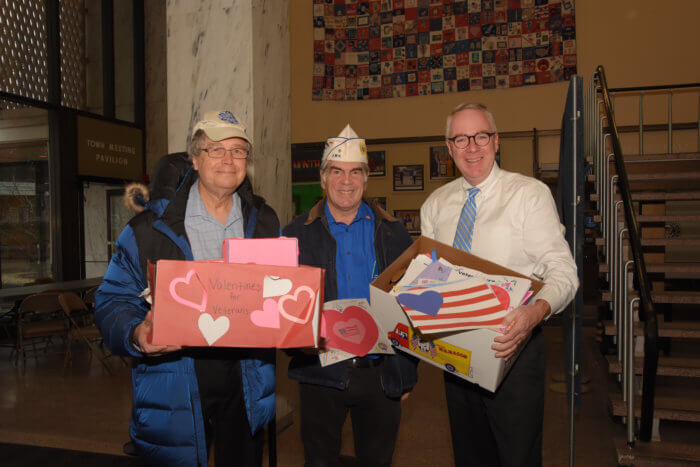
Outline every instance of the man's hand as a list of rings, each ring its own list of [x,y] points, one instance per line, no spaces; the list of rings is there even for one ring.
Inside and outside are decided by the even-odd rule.
[[[401,403],[402,402],[408,399],[410,395],[411,391],[410,391],[403,393],[400,399]]]
[[[490,347],[498,352],[494,355],[498,358],[503,358],[507,361],[511,358],[517,349],[518,345],[531,333],[532,329],[536,326],[549,314],[551,309],[547,301],[539,299],[533,305],[522,305],[511,312],[504,318],[503,325],[505,328],[505,334],[494,338],[495,343]]]
[[[143,322],[136,326],[134,330],[133,339],[140,349],[142,353],[148,356],[158,356],[175,351],[180,350],[182,346],[177,346],[165,345],[161,346],[153,345],[148,342],[148,335],[152,332],[153,324],[152,310],[149,310]]]

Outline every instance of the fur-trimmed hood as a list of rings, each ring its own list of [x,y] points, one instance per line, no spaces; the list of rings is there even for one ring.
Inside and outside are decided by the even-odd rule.
[[[151,179],[150,188],[144,184],[139,182],[130,183],[125,188],[124,203],[127,208],[138,213],[142,211],[147,207],[150,200],[165,199],[169,199],[174,195],[187,173],[192,168],[192,164],[185,152],[169,154],[160,159],[153,170]]]

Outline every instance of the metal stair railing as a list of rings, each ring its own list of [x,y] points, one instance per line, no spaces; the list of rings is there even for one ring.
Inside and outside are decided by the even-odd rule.
[[[618,131],[634,131],[638,133],[639,155],[645,155],[644,134],[650,131],[663,131],[667,132],[666,145],[666,153],[673,153],[674,130],[697,130],[697,148],[700,153],[700,117],[697,122],[674,123],[673,114],[673,96],[683,93],[697,93],[698,103],[698,109],[700,112],[700,83],[686,83],[680,84],[653,86],[643,86],[608,89],[614,109],[615,98],[622,96],[637,95],[639,100],[638,105],[639,120],[637,125],[623,128],[618,127]],[[666,124],[644,124],[644,97],[666,93],[667,120]]]
[[[604,68],[598,66],[589,87],[585,105],[587,126],[589,130],[587,148],[594,157],[596,185],[601,213],[601,232],[605,238],[606,256],[609,266],[608,277],[611,287],[614,316],[618,330],[618,355],[624,368],[623,385],[630,414],[634,414],[633,370],[629,362],[633,361],[633,332],[633,316],[628,313],[622,288],[626,288],[625,274],[628,267],[615,263],[622,258],[622,234],[627,233],[634,262],[634,277],[639,290],[639,315],[644,324],[644,364],[642,380],[642,396],[639,439],[643,441],[651,440],[654,415],[654,400],[658,359],[658,323],[650,292],[651,288],[642,251],[640,230],[633,207],[631,192],[618,130]],[[619,191],[627,228],[621,231],[617,228],[617,209],[619,204],[614,201],[616,184]],[[628,444],[634,445],[634,416],[628,417]],[[611,180],[609,162],[611,156],[615,164],[617,181]],[[612,150],[610,154],[606,154],[608,139]]]

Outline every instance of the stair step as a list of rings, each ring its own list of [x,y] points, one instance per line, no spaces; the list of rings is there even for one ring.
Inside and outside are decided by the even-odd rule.
[[[658,418],[664,420],[670,420],[696,422],[700,422],[700,400],[680,397],[667,397],[657,396],[654,401],[655,403],[654,418]],[[614,416],[627,416],[627,402],[622,400],[621,394],[617,393],[609,393],[609,399],[610,407]],[[641,396],[635,397],[635,417],[640,417],[641,412],[640,408],[641,404]]]
[[[624,159],[626,163],[637,164],[637,163],[660,162],[683,161],[691,161],[696,160],[700,161],[700,152],[687,152],[685,153],[668,153],[648,154],[638,155],[640,154],[626,155],[625,154]]]
[[[700,445],[693,444],[671,443],[663,441],[656,441],[646,442],[636,441],[633,447],[630,447],[625,439],[618,438],[614,440],[617,453],[618,465],[627,466],[651,466],[674,465],[674,466],[700,463]]]
[[[700,222],[700,215],[639,215],[635,217],[639,223],[664,222]],[[601,222],[601,215],[594,215],[593,220],[597,222]]]
[[[660,337],[691,339],[700,339],[700,322],[692,321],[682,321],[664,322],[662,316],[658,316],[658,333]],[[611,336],[616,335],[617,328],[613,321],[603,321],[605,334]],[[635,322],[634,327],[634,336],[644,336],[644,323],[640,322]]]
[[[697,378],[700,377],[700,359],[694,358],[668,357],[659,357],[658,362],[657,375],[666,376],[673,376]],[[621,365],[616,355],[607,355],[608,367],[610,373],[617,374],[621,374]],[[639,375],[643,374],[643,357],[635,357],[634,362],[634,366],[635,374]]]
[[[641,238],[641,245],[643,246],[700,246],[700,238],[690,237],[692,238]],[[595,245],[600,246],[605,246],[605,238],[601,237],[597,237],[595,240]],[[629,240],[625,237],[623,241],[627,242]]]
[[[700,273],[700,262],[690,262],[686,263],[646,263],[646,268],[648,273]],[[606,263],[599,263],[599,273],[605,273],[609,272],[609,265]]]
[[[685,191],[672,192],[656,191],[642,191],[632,192],[631,196],[633,201],[658,201],[681,200],[700,200],[700,191],[687,190]],[[590,200],[595,201],[599,201],[599,195],[596,193],[590,193]],[[620,194],[615,194],[615,200],[617,201],[621,200]]]
[[[655,292],[651,292],[651,298],[654,303],[685,304],[700,304],[700,292],[684,291],[659,291]],[[601,299],[604,302],[611,302],[611,293],[608,291],[603,291]],[[639,296],[635,290],[627,294],[630,299]]]
[[[687,171],[667,172],[662,172],[656,171],[652,172],[632,173],[628,173],[628,180],[630,183],[647,181],[660,181],[695,180],[700,179],[700,171],[692,170]],[[596,174],[589,174],[586,179],[590,182],[596,181]]]

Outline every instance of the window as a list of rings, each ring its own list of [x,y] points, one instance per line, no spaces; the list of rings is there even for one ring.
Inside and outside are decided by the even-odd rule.
[[[48,120],[46,111],[0,100],[0,232],[0,279],[2,287],[12,287],[25,285],[41,279],[53,277],[51,258],[51,202],[49,180]]]

